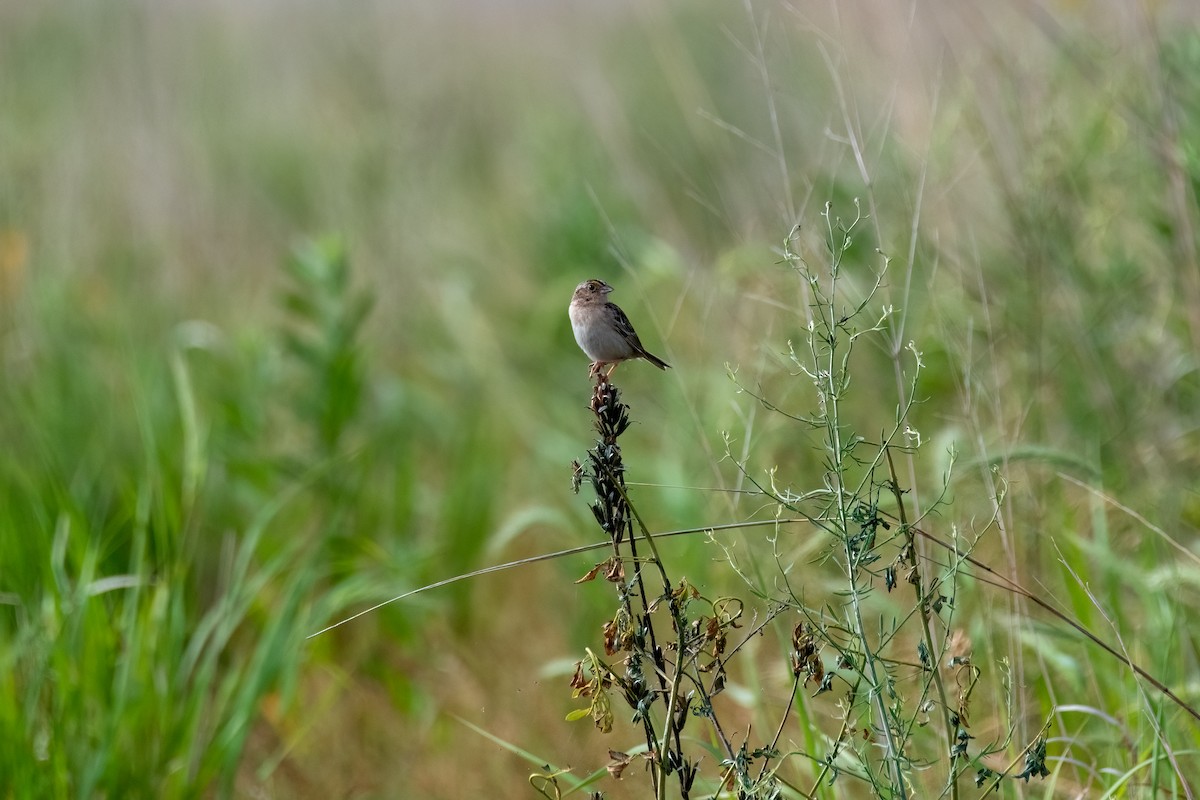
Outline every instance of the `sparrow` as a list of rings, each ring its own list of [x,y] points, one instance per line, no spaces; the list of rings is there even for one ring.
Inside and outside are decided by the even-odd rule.
[[[592,279],[581,283],[576,287],[569,306],[569,314],[575,338],[579,346],[592,361],[589,373],[590,377],[598,377],[604,366],[612,365],[604,376],[606,381],[620,362],[641,357],[663,370],[671,366],[644,348],[626,314],[615,304],[608,301],[607,296],[614,289],[602,280]]]

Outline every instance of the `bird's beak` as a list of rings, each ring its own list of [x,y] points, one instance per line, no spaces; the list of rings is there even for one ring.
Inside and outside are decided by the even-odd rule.
[[[607,284],[602,284],[602,288],[601,290],[603,294],[607,294],[613,292],[613,287]]]

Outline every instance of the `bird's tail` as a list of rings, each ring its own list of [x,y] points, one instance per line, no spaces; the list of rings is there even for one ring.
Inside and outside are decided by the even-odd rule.
[[[648,361],[664,371],[671,366],[661,359],[645,350],[641,350],[641,356]]]

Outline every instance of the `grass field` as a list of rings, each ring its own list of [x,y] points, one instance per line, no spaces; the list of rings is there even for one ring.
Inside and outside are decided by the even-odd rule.
[[[1200,15],[1188,2],[968,4],[709,2],[181,3],[0,3],[0,793],[0,797],[513,797],[681,795],[676,773],[663,786],[639,757],[618,781],[604,772],[612,751],[647,749],[643,726],[614,690],[612,733],[565,717],[590,702],[571,695],[575,663],[603,652],[614,584],[576,581],[607,555],[595,551],[542,560],[416,593],[317,635],[366,608],[465,572],[602,541],[588,482],[574,495],[571,464],[596,444],[586,360],[573,341],[565,307],[578,281],[601,276],[669,373],[635,361],[614,374],[633,421],[620,440],[631,501],[650,532],[698,531],[658,541],[655,563],[700,619],[729,634],[726,690],[689,702],[680,749],[699,765],[692,797],[1194,797],[1200,784]]]

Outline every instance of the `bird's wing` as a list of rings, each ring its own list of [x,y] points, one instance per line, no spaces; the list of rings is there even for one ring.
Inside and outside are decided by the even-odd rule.
[[[639,353],[644,353],[645,351],[631,323],[625,313],[615,304],[611,303],[607,303],[608,310],[612,313],[615,327],[619,334]]]

